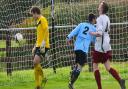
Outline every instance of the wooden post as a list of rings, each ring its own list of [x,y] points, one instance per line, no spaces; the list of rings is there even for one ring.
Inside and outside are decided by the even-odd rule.
[[[10,55],[11,53],[11,40],[10,33],[7,29],[6,31],[6,54],[7,60],[6,58],[7,66],[7,75],[9,76],[10,75],[11,77],[12,73],[12,68]]]

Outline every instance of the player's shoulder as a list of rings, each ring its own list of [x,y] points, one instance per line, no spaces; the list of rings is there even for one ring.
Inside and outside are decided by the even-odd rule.
[[[96,26],[88,22],[84,22],[79,24],[82,25],[83,27],[87,26],[92,27],[96,28],[94,27]]]
[[[89,24],[87,22],[83,22],[78,25],[85,26]]]
[[[92,31],[96,31],[96,26],[93,24],[89,24],[90,30]]]
[[[104,21],[102,22],[110,20],[108,16],[105,14],[104,15],[100,15],[97,19],[97,22],[101,22]]]
[[[104,15],[100,15],[97,19],[102,19],[102,20],[107,18],[108,20],[109,18],[109,16],[105,14]]]
[[[84,27],[88,27],[93,30],[97,29],[96,28],[95,25],[92,24],[88,22],[84,22],[80,24]]]
[[[84,24],[86,23],[82,22],[78,24],[77,27],[84,27],[86,25]]]
[[[40,20],[43,22],[47,22],[47,21],[46,17],[42,16],[41,15]]]
[[[77,25],[84,25],[86,23],[82,22]]]
[[[105,17],[102,15],[101,15],[97,18],[97,21],[101,20]]]

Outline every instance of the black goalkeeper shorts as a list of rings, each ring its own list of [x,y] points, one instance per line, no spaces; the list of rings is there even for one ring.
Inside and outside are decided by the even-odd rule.
[[[41,53],[40,48],[41,47],[36,47],[34,55],[42,56],[45,57],[45,55],[49,49],[50,48],[45,48],[45,52],[43,53]]]
[[[75,53],[76,57],[75,62],[81,65],[81,66],[85,66],[84,65],[87,61],[87,54],[81,50],[76,50]]]

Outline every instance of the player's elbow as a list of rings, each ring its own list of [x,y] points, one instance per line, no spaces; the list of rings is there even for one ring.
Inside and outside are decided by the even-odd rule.
[[[99,37],[103,36],[101,35],[103,34],[98,33],[94,36]]]

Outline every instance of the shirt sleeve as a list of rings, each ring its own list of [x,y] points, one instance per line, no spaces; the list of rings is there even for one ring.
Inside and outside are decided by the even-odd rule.
[[[96,40],[96,36],[91,36],[91,40],[94,44]],[[92,27],[90,32],[96,32],[96,28],[94,27]]]
[[[101,35],[103,34],[103,23],[102,19],[98,18],[97,21],[96,27],[96,31]]]
[[[68,35],[68,39],[70,39],[78,34],[81,27],[81,24],[80,24]]]

